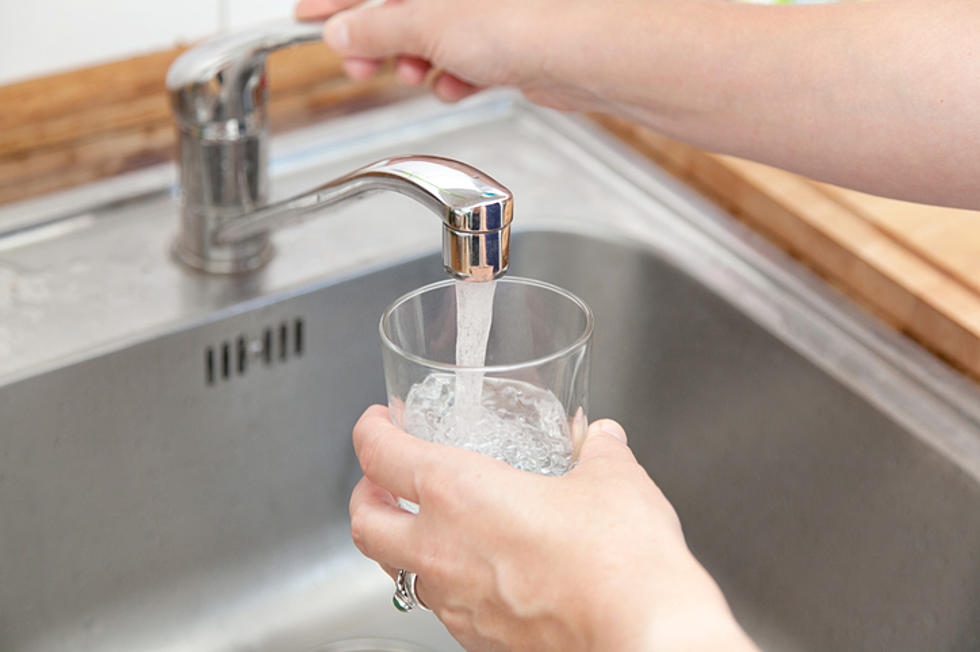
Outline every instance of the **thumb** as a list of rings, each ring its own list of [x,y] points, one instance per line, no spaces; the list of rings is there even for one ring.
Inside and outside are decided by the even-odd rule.
[[[609,419],[600,419],[590,425],[579,455],[578,466],[588,465],[597,459],[618,460],[636,462],[627,444],[627,436],[623,427],[616,421]]]

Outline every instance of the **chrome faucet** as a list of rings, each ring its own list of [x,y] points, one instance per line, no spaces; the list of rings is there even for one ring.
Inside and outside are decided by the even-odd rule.
[[[268,173],[265,59],[275,49],[320,39],[323,23],[284,21],[209,40],[181,54],[169,69],[166,82],[177,120],[180,176],[180,228],[174,251],[177,258],[192,268],[211,273],[240,273],[260,268],[273,255],[269,231],[341,201],[377,190],[391,190],[414,198],[443,217],[443,260],[446,271],[457,279],[481,281],[499,277],[507,270],[513,193],[487,175],[464,163],[434,156],[407,156],[384,159],[299,195],[268,205]]]

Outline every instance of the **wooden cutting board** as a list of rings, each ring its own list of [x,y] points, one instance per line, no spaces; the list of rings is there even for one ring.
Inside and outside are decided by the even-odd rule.
[[[949,209],[880,198],[813,181],[769,166],[698,150],[617,118],[595,117],[604,126],[671,171],[698,187],[881,317],[970,375],[980,379],[980,212]]]

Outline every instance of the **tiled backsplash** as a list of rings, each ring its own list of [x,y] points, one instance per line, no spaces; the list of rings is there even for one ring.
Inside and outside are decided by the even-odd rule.
[[[232,29],[265,20],[290,16],[296,0],[40,0],[33,2],[18,0],[0,0],[0,85],[166,48],[223,30]]]

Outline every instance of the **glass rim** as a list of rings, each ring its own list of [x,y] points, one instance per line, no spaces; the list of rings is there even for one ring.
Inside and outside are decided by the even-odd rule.
[[[587,344],[591,338],[594,330],[594,315],[590,307],[581,299],[569,291],[548,282],[517,276],[508,276],[497,279],[497,283],[531,286],[550,291],[563,297],[579,307],[586,317],[586,323],[582,333],[570,343],[549,354],[521,362],[503,365],[466,366],[435,361],[408,351],[394,342],[385,331],[385,324],[396,310],[409,301],[430,291],[453,285],[457,282],[453,279],[445,279],[425,285],[405,294],[398,298],[384,310],[379,322],[379,333],[384,346],[406,359],[429,368],[442,371],[456,371],[460,370],[479,371],[486,373],[502,373],[542,365],[560,358]]]

